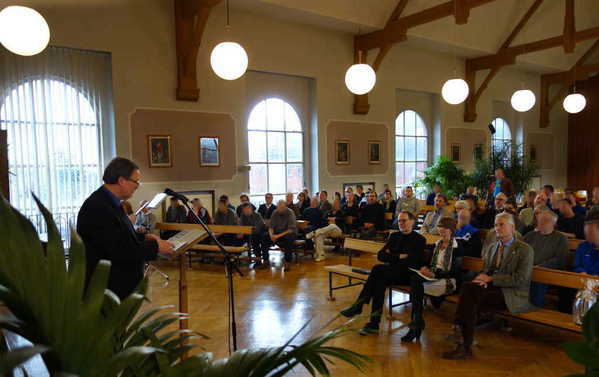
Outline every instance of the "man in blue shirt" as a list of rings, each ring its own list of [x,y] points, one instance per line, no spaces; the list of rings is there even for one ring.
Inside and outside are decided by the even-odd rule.
[[[458,222],[456,231],[454,234],[454,239],[463,239],[464,256],[481,257],[482,243],[479,230],[470,224],[471,220],[471,212],[467,209],[463,209],[458,212]]]
[[[573,271],[576,272],[585,273],[593,275],[599,275],[599,251],[596,246],[599,245],[599,218],[598,214],[593,213],[588,217],[592,217],[585,222],[584,230],[585,236],[585,241],[579,244],[576,250],[574,267]]]

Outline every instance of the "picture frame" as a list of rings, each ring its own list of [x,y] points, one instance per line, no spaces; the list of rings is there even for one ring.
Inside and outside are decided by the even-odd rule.
[[[171,135],[148,135],[147,139],[148,141],[148,159],[150,168],[168,168],[172,167],[172,152]]]
[[[460,162],[461,160],[461,144],[459,143],[452,143],[451,146],[451,161],[456,162]]]
[[[205,167],[216,167],[220,166],[220,142],[218,137],[208,136],[201,136],[199,139],[200,166]]]
[[[343,139],[337,139],[336,142],[336,146],[335,150],[336,154],[336,165],[350,165],[350,141]]]
[[[369,164],[381,164],[382,162],[382,141],[380,140],[369,140],[368,143],[368,160]]]
[[[532,144],[530,145],[529,146],[529,159],[531,163],[537,163],[538,154],[537,151],[537,146],[533,144]]]
[[[484,159],[483,158],[483,154],[484,148],[483,144],[475,144],[473,150],[473,160],[475,161]]]

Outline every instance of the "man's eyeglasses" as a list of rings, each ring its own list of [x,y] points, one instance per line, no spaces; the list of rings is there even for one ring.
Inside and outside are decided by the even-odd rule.
[[[142,185],[141,181],[137,180],[132,180],[134,179],[127,178],[126,180],[130,181],[136,184],[138,187]]]

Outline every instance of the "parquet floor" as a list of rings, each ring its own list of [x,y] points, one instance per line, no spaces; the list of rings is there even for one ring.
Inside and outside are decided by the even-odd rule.
[[[455,305],[446,302],[436,313],[430,309],[425,313],[427,327],[419,344],[402,344],[399,339],[407,330],[406,325],[409,320],[409,305],[396,309],[394,320],[383,319],[380,334],[363,337],[357,334],[351,334],[336,341],[334,345],[349,348],[367,355],[375,360],[367,376],[458,376],[462,377],[479,376],[560,376],[584,372],[580,366],[570,361],[560,349],[560,344],[566,341],[580,339],[578,335],[542,326],[521,322],[511,322],[512,332],[489,329],[478,331],[474,360],[463,362],[442,360],[439,355],[453,346],[445,338],[451,331],[451,322]],[[254,271],[242,266],[243,277],[234,278],[239,348],[250,348],[282,345],[307,322],[312,321],[297,339],[297,343],[323,331],[323,325],[330,329],[344,321],[336,315],[356,298],[360,286],[335,291],[336,301],[327,301],[328,275],[323,269],[324,263],[316,263],[308,258],[293,266],[290,272],[284,273],[278,268]],[[228,328],[228,315],[227,287],[223,266],[195,263],[193,269],[188,270],[190,297],[190,328],[211,337],[198,343],[205,349],[213,353],[216,359],[228,356],[227,332]],[[170,275],[171,282],[164,288],[165,280],[157,274],[152,274],[149,295],[153,305],[177,304],[177,292],[178,268],[174,262],[158,262],[158,266]],[[331,367],[334,376],[354,376],[360,374],[355,369],[340,363]],[[375,261],[370,255],[354,259],[354,265],[369,268]],[[325,262],[332,265],[346,263],[347,257],[333,255]],[[310,375],[300,367],[290,375],[305,376]],[[277,266],[281,257],[274,251],[270,257]],[[366,320],[360,320],[357,324],[362,325]],[[398,302],[402,295],[396,293]]]

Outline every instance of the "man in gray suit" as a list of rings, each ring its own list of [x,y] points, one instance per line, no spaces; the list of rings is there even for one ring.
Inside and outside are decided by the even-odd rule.
[[[501,213],[496,216],[494,227],[497,237],[497,241],[487,244],[482,251],[483,269],[472,281],[463,284],[455,316],[455,323],[461,327],[463,342],[457,345],[455,350],[443,354],[443,359],[462,360],[473,358],[471,347],[473,341],[476,319],[478,312],[491,312],[507,310],[513,313],[522,313],[535,309],[529,302],[530,284],[533,266],[534,254],[532,247],[516,238],[514,233],[515,223],[512,215],[507,213]]]

